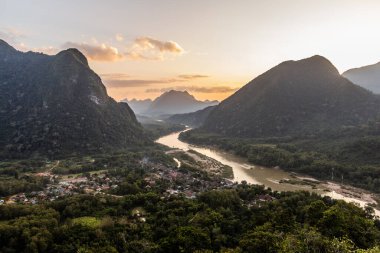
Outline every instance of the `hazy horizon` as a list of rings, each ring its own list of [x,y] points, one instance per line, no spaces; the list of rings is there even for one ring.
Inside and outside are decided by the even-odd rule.
[[[200,100],[223,100],[255,77],[283,61],[303,59],[318,54],[327,58],[342,72],[348,69],[380,62],[380,35],[375,32],[380,21],[380,1],[345,1],[344,0],[309,2],[297,0],[287,1],[240,1],[236,2],[211,0],[198,2],[180,1],[113,1],[109,2],[97,1],[77,1],[54,2],[45,0],[15,1],[6,0],[1,2],[0,15],[0,37],[19,50],[24,51],[32,50],[52,54],[69,47],[76,47],[88,57],[91,68],[101,76],[107,88],[109,95],[118,100],[126,98],[153,99],[169,89],[186,90]]]

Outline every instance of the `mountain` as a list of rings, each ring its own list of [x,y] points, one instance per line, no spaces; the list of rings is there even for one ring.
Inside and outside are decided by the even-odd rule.
[[[342,75],[354,83],[363,87],[375,93],[380,94],[380,61],[379,63],[371,65],[358,68],[351,69],[343,73]]]
[[[136,114],[142,114],[146,111],[147,111],[149,107],[152,103],[152,100],[150,99],[141,100],[133,99],[132,100],[125,99],[120,101],[121,102],[128,103],[128,104],[131,108]]]
[[[90,69],[86,57],[76,49],[67,49],[53,56],[30,52],[25,53],[17,51],[4,41],[0,40],[0,154],[14,156],[38,154],[45,155],[59,155],[65,153],[96,152],[111,149],[123,148],[146,141],[143,131],[134,114],[126,103],[118,103],[108,96],[105,88],[97,74]]]
[[[196,111],[196,112],[181,114],[176,114],[171,116],[167,119],[165,121],[172,123],[186,125],[192,127],[201,127],[209,115],[216,106],[210,106],[200,110]]]
[[[230,136],[245,137],[262,137],[313,134],[333,128],[345,126],[351,126],[361,124],[379,115],[380,106],[379,97],[356,85],[340,75],[336,68],[326,59],[320,56],[313,57],[297,61],[287,61],[280,64],[254,79],[231,96],[219,104],[210,114],[203,125],[203,129]]]
[[[162,115],[179,114],[193,112],[206,108],[206,107],[218,104],[218,101],[210,101],[206,102],[200,101],[196,99],[186,91],[178,91],[172,90],[162,94],[162,95],[155,99],[144,114],[156,116],[158,115]]]

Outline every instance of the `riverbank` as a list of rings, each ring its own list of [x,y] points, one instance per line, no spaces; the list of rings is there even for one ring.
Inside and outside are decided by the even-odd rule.
[[[363,189],[380,194],[380,160],[379,151],[380,137],[365,135],[359,136],[351,131],[347,131],[342,133],[333,132],[328,135],[324,134],[309,136],[294,136],[255,138],[243,138],[229,137],[212,133],[199,129],[192,129],[192,130],[184,132],[179,136],[182,141],[200,146],[215,147],[225,151],[247,159],[250,163],[267,167],[279,167],[286,171],[309,175],[320,180],[327,180],[348,185]]]
[[[345,200],[348,202],[354,202],[358,204],[362,207],[368,205],[374,208],[380,209],[380,203],[378,203],[379,195],[366,190],[348,185],[340,184],[335,182],[327,181],[321,181],[306,175],[300,175],[293,173],[291,179],[280,181],[279,183],[289,184],[293,184],[306,185],[310,186],[314,189],[321,189],[324,191],[323,196],[329,196],[336,199],[340,199]]]
[[[216,160],[223,164],[230,166],[232,168],[234,175],[234,181],[237,182],[245,181],[252,184],[261,184],[276,191],[291,191],[304,190],[317,193],[321,195],[328,196],[337,199],[342,199],[348,202],[353,202],[363,207],[367,205],[376,206],[377,204],[376,200],[378,196],[365,190],[343,184],[343,185],[326,181],[321,181],[311,177],[300,174],[296,174],[282,170],[279,168],[273,168],[253,165],[248,162],[248,160],[233,154],[211,147],[207,147],[189,144],[183,141],[179,140],[179,134],[189,129],[171,134],[158,139],[156,142],[167,146],[185,151],[194,150],[197,152]],[[299,183],[294,184],[283,182],[286,180],[294,179],[295,174],[299,179]],[[376,210],[376,215],[380,216],[380,211]],[[319,182],[314,184],[309,181]],[[305,183],[306,179],[309,183]]]
[[[177,163],[179,167],[184,166],[191,167],[197,170],[204,171],[211,176],[218,176],[229,179],[234,179],[233,171],[231,167],[220,162],[212,158],[202,154],[194,150],[186,150],[186,151],[179,149],[172,149],[174,150],[167,151],[166,154],[173,156]]]
[[[348,202],[354,202],[358,204],[362,207],[369,206],[380,210],[380,202],[378,204],[379,194],[375,194],[370,192],[363,189],[357,188],[352,186],[339,184],[332,182],[324,182],[321,187],[326,187],[330,192],[326,193],[325,195],[336,199],[340,199],[345,200]],[[376,215],[380,216],[380,211],[376,211]]]

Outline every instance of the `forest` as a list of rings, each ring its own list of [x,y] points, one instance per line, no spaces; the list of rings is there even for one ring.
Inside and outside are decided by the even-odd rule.
[[[136,194],[128,194],[122,197],[79,195],[33,206],[23,205],[10,205],[0,206],[0,252],[8,253],[25,252],[95,252],[99,253],[118,252],[331,252],[379,252],[380,236],[380,220],[374,220],[371,207],[364,210],[355,205],[305,192],[273,192],[260,186],[252,186],[243,183],[231,189],[212,190],[202,193],[195,199],[188,199],[183,196],[163,197],[159,193],[142,191]]]
[[[89,157],[71,157],[56,163],[50,161],[46,163],[57,176],[69,177],[73,176],[94,178],[95,175],[104,173],[105,177],[118,179],[118,187],[94,194],[89,194],[82,190],[74,191],[70,194],[59,197],[52,201],[47,199],[36,204],[8,204],[0,205],[0,252],[7,253],[39,252],[44,253],[65,253],[78,252],[82,253],[137,252],[165,253],[170,252],[222,252],[226,253],[257,252],[351,252],[380,252],[380,221],[374,217],[374,210],[370,207],[363,209],[353,204],[306,192],[279,192],[256,185],[250,185],[244,182],[240,184],[214,184],[222,179],[210,176],[203,172],[185,167],[173,169],[175,164],[171,157],[160,151],[147,149],[133,152],[106,154]],[[46,162],[36,160],[3,162],[2,177],[14,177],[10,182],[18,182],[30,172],[38,172]],[[163,173],[167,167],[169,172],[183,173],[183,180],[162,177],[151,184],[146,179]],[[186,191],[181,191],[177,194],[168,194],[168,189],[181,189],[185,187],[198,190],[196,197],[185,195]],[[9,168],[16,168],[17,175],[7,175]],[[36,189],[25,189],[27,198]],[[44,188],[46,183],[42,182],[38,187]]]

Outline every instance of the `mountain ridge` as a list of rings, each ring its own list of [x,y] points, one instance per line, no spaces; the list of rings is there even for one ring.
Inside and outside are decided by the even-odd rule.
[[[171,90],[164,93],[155,99],[147,110],[147,114],[160,114],[162,115],[167,114],[171,114],[188,113],[203,109],[208,106],[212,105],[216,103],[215,101],[209,102],[209,103],[197,100],[194,96],[190,94],[186,91],[181,91]]]
[[[275,136],[294,135],[298,133],[311,134],[333,127],[356,125],[365,122],[378,114],[379,99],[368,91],[352,83],[340,75],[335,66],[328,60],[321,56],[317,55],[297,61],[286,61],[281,63],[255,78],[217,106],[207,118],[202,128],[209,131],[232,136],[245,137],[252,137]]]
[[[374,64],[360,67],[347,70],[342,75],[354,83],[373,92],[377,94],[380,94],[380,62]]]

